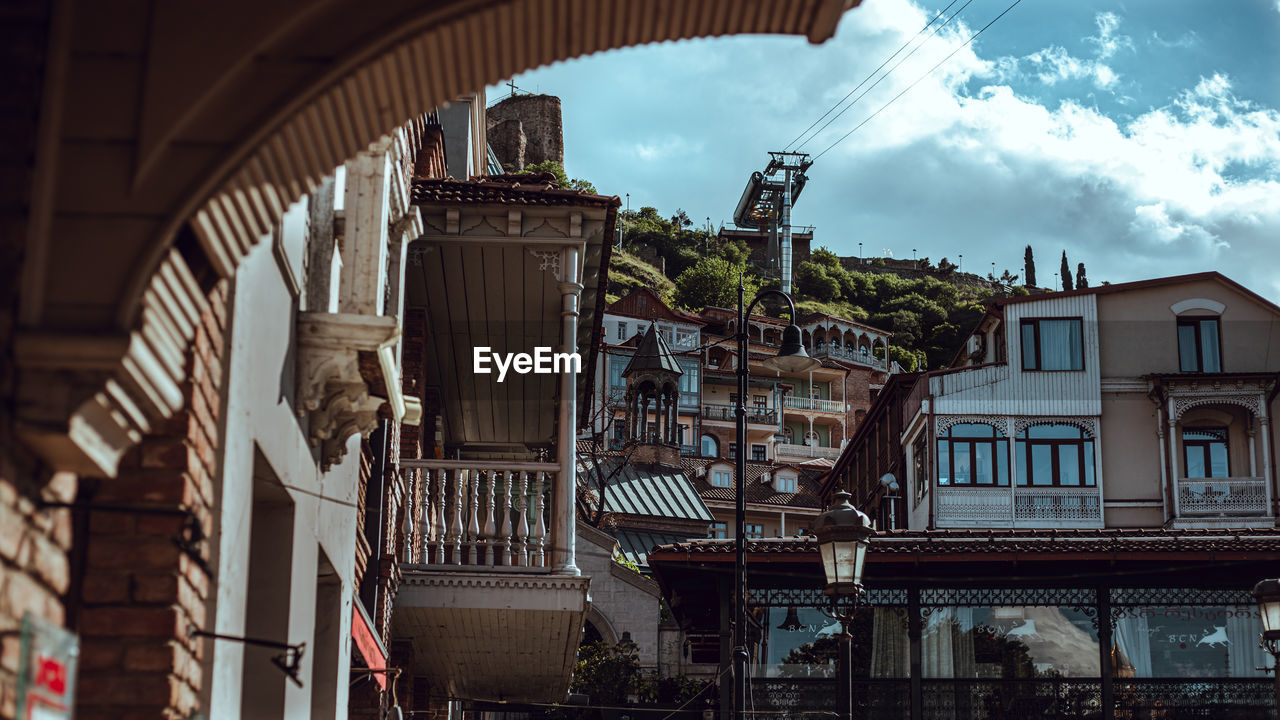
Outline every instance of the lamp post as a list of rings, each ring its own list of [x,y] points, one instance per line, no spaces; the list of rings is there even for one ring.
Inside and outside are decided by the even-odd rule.
[[[746,675],[749,656],[746,637],[746,545],[745,484],[747,444],[746,439],[746,402],[749,375],[748,360],[748,320],[753,309],[764,297],[773,296],[786,300],[792,322],[783,332],[782,345],[778,354],[764,361],[768,366],[781,372],[806,372],[821,364],[808,355],[801,341],[801,332],[797,325],[794,301],[787,293],[772,289],[761,290],[744,310],[745,287],[740,277],[738,292],[738,310],[736,331],[738,392],[735,408],[737,451],[735,455],[735,581],[732,663],[733,661],[733,710],[735,720],[743,720],[747,706],[746,689]]]
[[[1263,579],[1253,588],[1252,593],[1258,604],[1263,630],[1260,636],[1259,646],[1272,655],[1274,660],[1273,671],[1275,678],[1276,707],[1280,710],[1280,579]]]
[[[830,608],[827,614],[841,622],[837,671],[840,686],[838,713],[841,720],[853,720],[853,686],[852,623],[857,605],[865,593],[861,580],[868,546],[875,532],[870,518],[852,505],[849,493],[840,490],[833,498],[832,505],[816,519],[814,531],[819,547],[826,583],[825,592],[830,599]]]

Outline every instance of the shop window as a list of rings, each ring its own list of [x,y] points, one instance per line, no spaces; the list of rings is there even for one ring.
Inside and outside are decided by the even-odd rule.
[[[1093,440],[1083,428],[1067,424],[1042,424],[1029,427],[1018,435],[1016,446],[1017,480],[1019,486],[1070,486],[1095,486]]]
[[[1182,372],[1221,372],[1220,329],[1219,319],[1215,317],[1207,318],[1179,318],[1177,322],[1178,341],[1180,368]]]
[[[1059,318],[1055,319],[1026,319],[1021,321],[1022,355],[1022,370],[1061,371],[1083,370],[1083,355],[1082,318]]]
[[[1258,634],[1261,622],[1256,606],[1123,606],[1112,609],[1115,622],[1113,658],[1114,672],[1119,677],[1144,678],[1262,678],[1271,659],[1258,648]]]
[[[1226,428],[1184,428],[1182,432],[1184,451],[1184,466],[1187,478],[1225,478],[1230,477],[1228,450],[1228,433]]]
[[[938,486],[988,486],[1009,485],[1007,440],[995,427],[981,423],[959,423],[951,426],[938,440]]]

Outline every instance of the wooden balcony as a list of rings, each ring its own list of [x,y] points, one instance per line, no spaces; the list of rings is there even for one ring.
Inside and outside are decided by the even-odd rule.
[[[705,403],[702,406],[702,416],[704,421],[736,423],[735,406],[731,404]],[[763,408],[749,405],[746,409],[746,419],[748,424],[777,426],[778,422],[778,414],[776,408],[767,407]]]
[[[985,486],[981,487],[949,487],[935,488],[935,520],[938,528],[1097,528],[1103,525],[1099,491],[1097,487],[1072,487]]]
[[[395,599],[395,637],[413,641],[416,667],[440,681],[450,697],[513,702],[562,702],[567,694],[588,603],[589,578],[555,571],[556,550],[574,542],[572,530],[567,537],[557,537],[552,514],[552,497],[560,477],[560,466],[553,463],[443,460],[408,460],[423,487],[426,509],[411,528],[415,541],[399,566],[403,579]]]
[[[845,404],[840,401],[801,397],[788,395],[784,401],[784,406],[787,411],[795,410],[809,412],[837,414],[841,415],[845,414]]]
[[[776,456],[780,460],[791,458],[828,458],[833,460],[839,457],[841,453],[841,448],[779,443],[775,447]]]

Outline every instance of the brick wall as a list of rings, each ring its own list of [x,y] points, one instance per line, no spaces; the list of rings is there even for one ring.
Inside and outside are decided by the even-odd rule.
[[[189,352],[184,409],[125,456],[117,478],[84,483],[78,502],[100,508],[88,513],[78,622],[82,645],[77,711],[79,719],[118,718],[166,720],[196,712],[203,680],[201,662],[212,642],[188,636],[188,627],[203,627],[211,579],[209,572],[211,541],[201,540],[210,533],[214,483],[219,453],[228,288],[222,281],[210,295],[210,309],[204,314]]]

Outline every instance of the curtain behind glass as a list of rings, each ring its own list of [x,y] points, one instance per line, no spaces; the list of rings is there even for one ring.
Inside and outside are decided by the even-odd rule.
[[[1200,332],[1203,372],[1221,372],[1219,359],[1220,355],[1218,344],[1218,322],[1214,320],[1206,320],[1199,323]]]
[[[1082,370],[1082,335],[1079,320],[1040,320],[1039,325],[1041,370]]]
[[[1122,617],[1117,620],[1115,627],[1115,641],[1132,666],[1134,678],[1152,678],[1152,668],[1149,624],[1146,617]],[[1114,668],[1118,676],[1124,677],[1121,667]]]
[[[870,672],[872,678],[906,678],[910,676],[909,641],[906,610],[898,607],[875,607],[873,617],[872,651]]]

